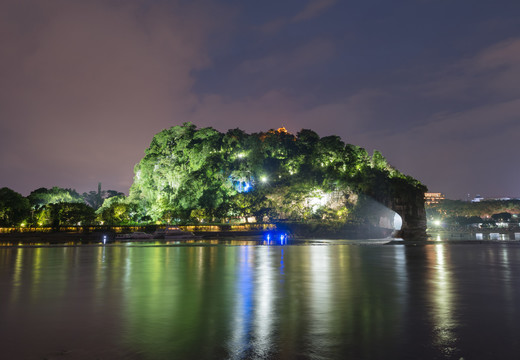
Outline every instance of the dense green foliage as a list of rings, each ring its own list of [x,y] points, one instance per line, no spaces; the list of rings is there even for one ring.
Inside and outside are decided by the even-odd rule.
[[[84,201],[82,197],[75,190],[71,189],[65,189],[57,187],[54,187],[50,189],[44,188],[40,188],[32,191],[28,197],[31,206],[34,210],[38,210],[44,207],[49,204],[66,203],[83,203]]]
[[[212,128],[197,129],[194,125],[188,123],[161,131],[155,136],[143,159],[136,165],[134,182],[130,190],[129,200],[137,205],[142,219],[168,222],[195,219],[218,220],[241,217],[247,217],[301,220],[310,218],[338,220],[352,219],[360,192],[376,199],[387,197],[393,193],[423,193],[426,188],[417,181],[402,174],[388,164],[381,154],[376,151],[370,157],[363,148],[344,143],[338,136],[320,137],[312,130],[302,130],[295,135],[289,134],[284,128],[263,133],[248,134],[239,129],[230,130],[224,134]]]
[[[121,216],[111,217],[100,211],[97,216],[95,210],[107,200],[107,207],[115,203],[111,198],[116,197],[126,203],[127,201],[123,193],[112,190],[102,191],[100,183],[97,192],[93,191],[80,195],[75,190],[56,187],[50,189],[40,188],[35,190],[26,198],[8,188],[0,188],[0,226],[53,226],[51,227],[86,225],[93,224],[104,220],[105,214],[112,222],[123,223],[130,222]],[[127,203],[125,208],[131,208]],[[120,210],[115,212],[119,214]]]
[[[118,225],[152,222],[171,223],[209,221],[247,221],[251,218],[258,220],[329,220],[337,222],[370,222],[376,225],[385,209],[386,202],[396,196],[405,201],[421,198],[426,188],[416,180],[391,167],[377,150],[371,156],[362,148],[345,143],[337,136],[320,137],[313,131],[304,129],[293,136],[283,128],[262,133],[248,134],[237,128],[222,134],[211,127],[198,129],[193,124],[188,123],[159,132],[153,139],[143,158],[135,167],[135,178],[128,197],[114,190],[102,191],[100,183],[97,190],[79,194],[74,190],[55,187],[37,189],[26,198],[6,188],[0,190],[0,226],[51,226],[55,228],[62,226],[95,224]]]
[[[474,226],[478,225],[484,227],[494,227],[498,223],[514,223],[518,224],[518,216],[520,213],[520,200],[490,200],[478,202],[469,202],[457,200],[443,200],[441,203],[426,205],[426,212],[428,221],[432,224],[436,221],[442,220],[442,223],[451,226]]]
[[[109,190],[105,191],[101,189],[101,183],[98,183],[98,187],[97,191],[86,192],[82,194],[84,200],[86,204],[97,210],[101,207],[106,199],[117,196],[124,196],[124,194],[113,190]]]
[[[520,200],[490,200],[478,202],[468,202],[457,200],[449,200],[447,199],[437,204],[431,204],[426,207],[427,215],[429,218],[468,217],[472,217],[472,216],[484,218],[493,216],[495,214],[505,213],[514,214],[520,214]]]
[[[6,187],[0,189],[0,226],[6,226],[19,225],[25,219],[29,216],[30,210],[29,200],[25,198],[20,194]]]
[[[98,219],[106,225],[120,225],[118,224],[126,225],[140,222],[139,214],[137,207],[137,203],[129,201],[123,194],[118,196],[111,197],[104,200],[103,204],[96,212]]]
[[[50,204],[41,209],[36,215],[39,226],[50,226],[56,229],[62,226],[77,226],[81,225],[83,226],[93,224],[96,217],[95,212],[93,208],[83,203],[70,203],[65,202],[59,203]]]

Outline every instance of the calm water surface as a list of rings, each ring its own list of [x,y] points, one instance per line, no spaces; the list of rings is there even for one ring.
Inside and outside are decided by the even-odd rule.
[[[514,359],[520,355],[520,244],[443,244],[419,246],[386,245],[344,241],[333,242],[321,241],[292,244],[283,246],[219,244],[214,242],[184,245],[154,243],[138,245],[0,248],[0,358],[5,359],[401,359]]]

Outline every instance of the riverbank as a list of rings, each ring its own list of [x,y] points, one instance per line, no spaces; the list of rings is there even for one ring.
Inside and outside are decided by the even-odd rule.
[[[113,231],[99,231],[90,233],[74,232],[32,232],[10,233],[0,233],[0,246],[14,244],[48,244],[52,245],[59,244],[75,243],[92,244],[101,243],[106,239],[107,243],[113,241],[117,233]],[[192,231],[196,236],[202,238],[231,238],[249,236],[260,236],[265,232],[262,230],[249,230],[247,231]]]
[[[192,232],[199,237],[208,238],[228,238],[248,236],[260,236],[267,231],[277,231],[285,233],[293,238],[357,239],[378,238],[389,238],[392,234],[393,230],[366,225],[337,223],[326,223],[310,222],[306,223],[296,222],[280,222],[269,224],[250,223],[242,224],[231,224],[185,225],[179,226],[182,230]],[[54,231],[50,228],[0,228],[0,243],[37,243],[60,244],[71,242],[88,243],[101,243],[105,238],[108,242],[114,240],[116,235],[138,231],[151,233],[163,228],[167,225],[150,225],[146,226],[111,226],[71,227],[63,228],[59,231]]]
[[[16,233],[0,234],[0,245],[10,243],[22,243],[26,244],[41,243],[57,244],[74,243],[97,243],[102,242],[104,235],[113,236],[106,233],[88,233],[66,232],[25,232],[23,233]]]
[[[467,240],[516,240],[520,240],[520,229],[495,228],[493,229],[450,229],[446,230],[442,229],[430,229],[427,231],[428,237],[433,240],[440,239]]]
[[[106,231],[104,232],[80,233],[74,232],[31,232],[0,234],[0,246],[4,245],[19,244],[41,244],[43,243],[51,245],[57,244],[78,243],[87,244],[102,243],[105,238],[107,242],[114,241],[116,234],[115,232]],[[293,232],[288,229],[280,229],[279,231],[287,234],[292,238],[296,239],[300,238],[315,239],[330,239],[334,240],[343,239],[378,239],[388,238],[392,232],[379,232],[375,231],[367,232],[353,230],[348,232],[325,232],[321,233],[316,231],[308,232]],[[247,237],[261,237],[265,232],[262,230],[249,230],[247,231],[192,231],[199,238],[225,239]]]
[[[158,230],[163,229],[168,225],[149,225],[137,226],[76,226],[64,227],[57,231],[47,227],[37,228],[29,228],[25,227],[13,228],[0,228],[0,245],[4,244],[15,243],[30,244],[37,243],[58,244],[73,243],[99,243],[105,241],[111,241],[115,239],[116,235],[135,232],[137,231],[142,232],[153,233]],[[275,225],[271,224],[215,224],[211,225],[189,225],[179,226],[182,230],[191,232],[200,237],[232,237],[261,235],[266,231],[275,229]]]

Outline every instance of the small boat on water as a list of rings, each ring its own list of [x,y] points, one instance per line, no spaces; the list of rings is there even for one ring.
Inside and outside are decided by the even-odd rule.
[[[184,231],[179,228],[175,226],[169,226],[164,229],[160,229],[154,232],[153,237],[153,238],[158,239],[172,240],[181,239],[190,239],[197,238],[197,236],[192,232]]]
[[[138,240],[153,239],[155,235],[143,232],[131,232],[133,233],[121,234],[116,235],[115,240]]]

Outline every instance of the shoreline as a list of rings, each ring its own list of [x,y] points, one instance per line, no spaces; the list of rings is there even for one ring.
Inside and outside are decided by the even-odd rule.
[[[158,243],[167,246],[175,245],[172,240],[156,239],[122,241],[114,240],[115,233],[111,234],[107,243],[103,244],[102,236],[107,233],[91,233],[87,234],[77,233],[61,233],[22,233],[0,234],[0,248],[19,247],[58,247],[91,246],[118,246],[130,243],[132,246],[140,244]],[[508,245],[520,245],[520,239],[478,239],[472,238],[472,233],[468,232],[465,237],[445,237],[441,239],[430,236],[426,239],[405,239],[397,237],[377,238],[342,237],[338,238],[323,236],[319,237],[297,236],[291,236],[289,241],[296,245],[300,242],[316,241],[321,244],[324,240],[328,245],[340,245],[347,244],[360,245],[380,243],[386,245],[421,246],[432,245],[495,245],[499,244]],[[263,241],[262,233],[257,231],[237,231],[233,232],[197,232],[197,239],[182,239],[179,245],[200,245],[209,240],[208,245],[217,246],[221,241],[224,246],[229,241],[259,242]]]
[[[194,226],[190,225],[179,226],[182,230],[191,232],[202,238],[230,238],[252,236],[261,236],[268,231],[273,231],[285,233],[292,238],[300,238],[317,239],[321,238],[332,239],[383,239],[393,236],[394,230],[379,227],[344,224],[340,226],[327,224],[301,223],[278,223],[274,224],[231,224]],[[0,245],[10,243],[31,244],[36,243],[63,244],[75,242],[80,243],[101,243],[105,237],[108,241],[113,242],[117,234],[136,231],[142,231],[150,233],[156,230],[161,226],[139,226],[128,227],[114,226],[105,228],[71,228],[60,231],[50,231],[50,227],[43,231],[24,229],[18,229],[18,231],[0,232]]]

